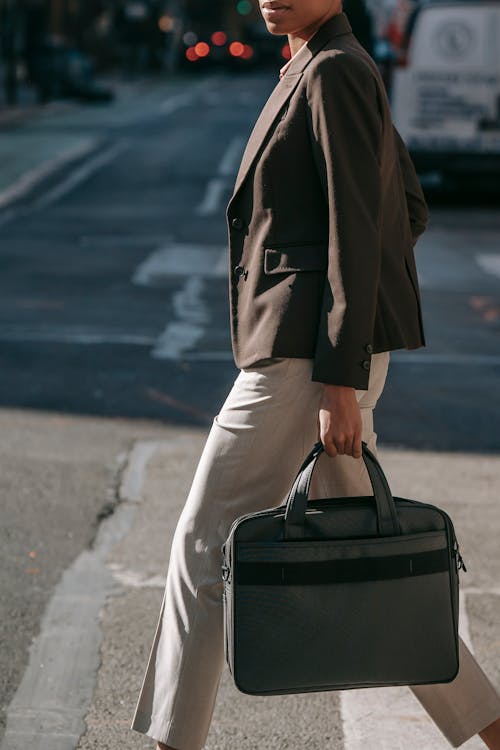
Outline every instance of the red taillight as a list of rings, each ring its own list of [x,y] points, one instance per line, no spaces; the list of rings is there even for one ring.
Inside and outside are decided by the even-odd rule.
[[[242,57],[244,54],[245,49],[245,45],[238,41],[233,41],[229,46],[229,51],[232,56],[237,57]]]
[[[210,50],[210,49],[209,45],[205,42],[198,42],[194,47],[194,49],[198,57],[205,57],[209,54]]]
[[[397,60],[397,66],[401,68],[405,68],[408,67],[409,63],[409,58],[408,54],[406,51],[402,52],[401,52]]]
[[[217,31],[212,34],[211,39],[212,43],[217,46],[223,46],[227,41],[227,35],[222,31]]]

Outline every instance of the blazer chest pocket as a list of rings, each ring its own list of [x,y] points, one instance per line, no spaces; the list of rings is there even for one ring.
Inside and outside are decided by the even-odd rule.
[[[266,247],[264,251],[264,273],[268,275],[273,274],[306,271],[326,271],[328,266],[328,246],[324,243],[315,243],[313,244],[303,244],[290,246]]]

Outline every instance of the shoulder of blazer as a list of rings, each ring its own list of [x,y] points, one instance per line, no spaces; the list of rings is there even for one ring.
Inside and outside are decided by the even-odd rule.
[[[384,103],[386,97],[384,84],[375,63],[361,47],[358,51],[356,41],[353,36],[354,44],[341,48],[337,46],[328,46],[319,51],[306,70],[304,76],[303,84],[308,102],[310,107],[321,107],[321,102],[337,101],[342,108],[342,102],[354,105],[355,100],[361,103],[364,111],[375,113],[385,121],[388,116],[388,102]]]
[[[362,53],[357,51],[355,47],[349,48],[343,48],[327,46],[317,53],[304,72],[304,82],[309,89],[314,88],[314,86],[326,82],[340,85],[344,83],[352,85],[356,83],[364,87],[373,87],[373,81],[379,82],[377,72],[374,68],[375,64]]]

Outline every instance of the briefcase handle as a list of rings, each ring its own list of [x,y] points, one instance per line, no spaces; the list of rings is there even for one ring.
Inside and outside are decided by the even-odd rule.
[[[362,441],[362,457],[366,466],[374,494],[377,516],[377,528],[379,536],[389,536],[401,534],[401,530],[393,497],[383,470],[374,454],[370,451],[366,443]],[[297,527],[304,527],[310,484],[313,470],[320,455],[324,450],[322,442],[318,441],[305,459],[297,475],[286,502],[285,520],[285,538],[293,538],[299,536]]]

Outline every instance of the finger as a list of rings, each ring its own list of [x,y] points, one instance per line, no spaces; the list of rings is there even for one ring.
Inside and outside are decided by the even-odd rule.
[[[345,454],[346,444],[346,436],[343,434],[336,436],[333,438],[335,446],[339,455],[343,455]]]
[[[353,443],[353,452],[352,454],[354,458],[362,458],[362,434],[361,430],[357,430],[354,436]]]
[[[337,450],[335,445],[329,436],[324,436],[326,437],[321,437],[321,441],[323,445],[325,451],[329,456],[333,457],[337,457]]]
[[[347,436],[345,442],[345,454],[351,456],[353,455],[353,453],[354,433],[353,435]]]

